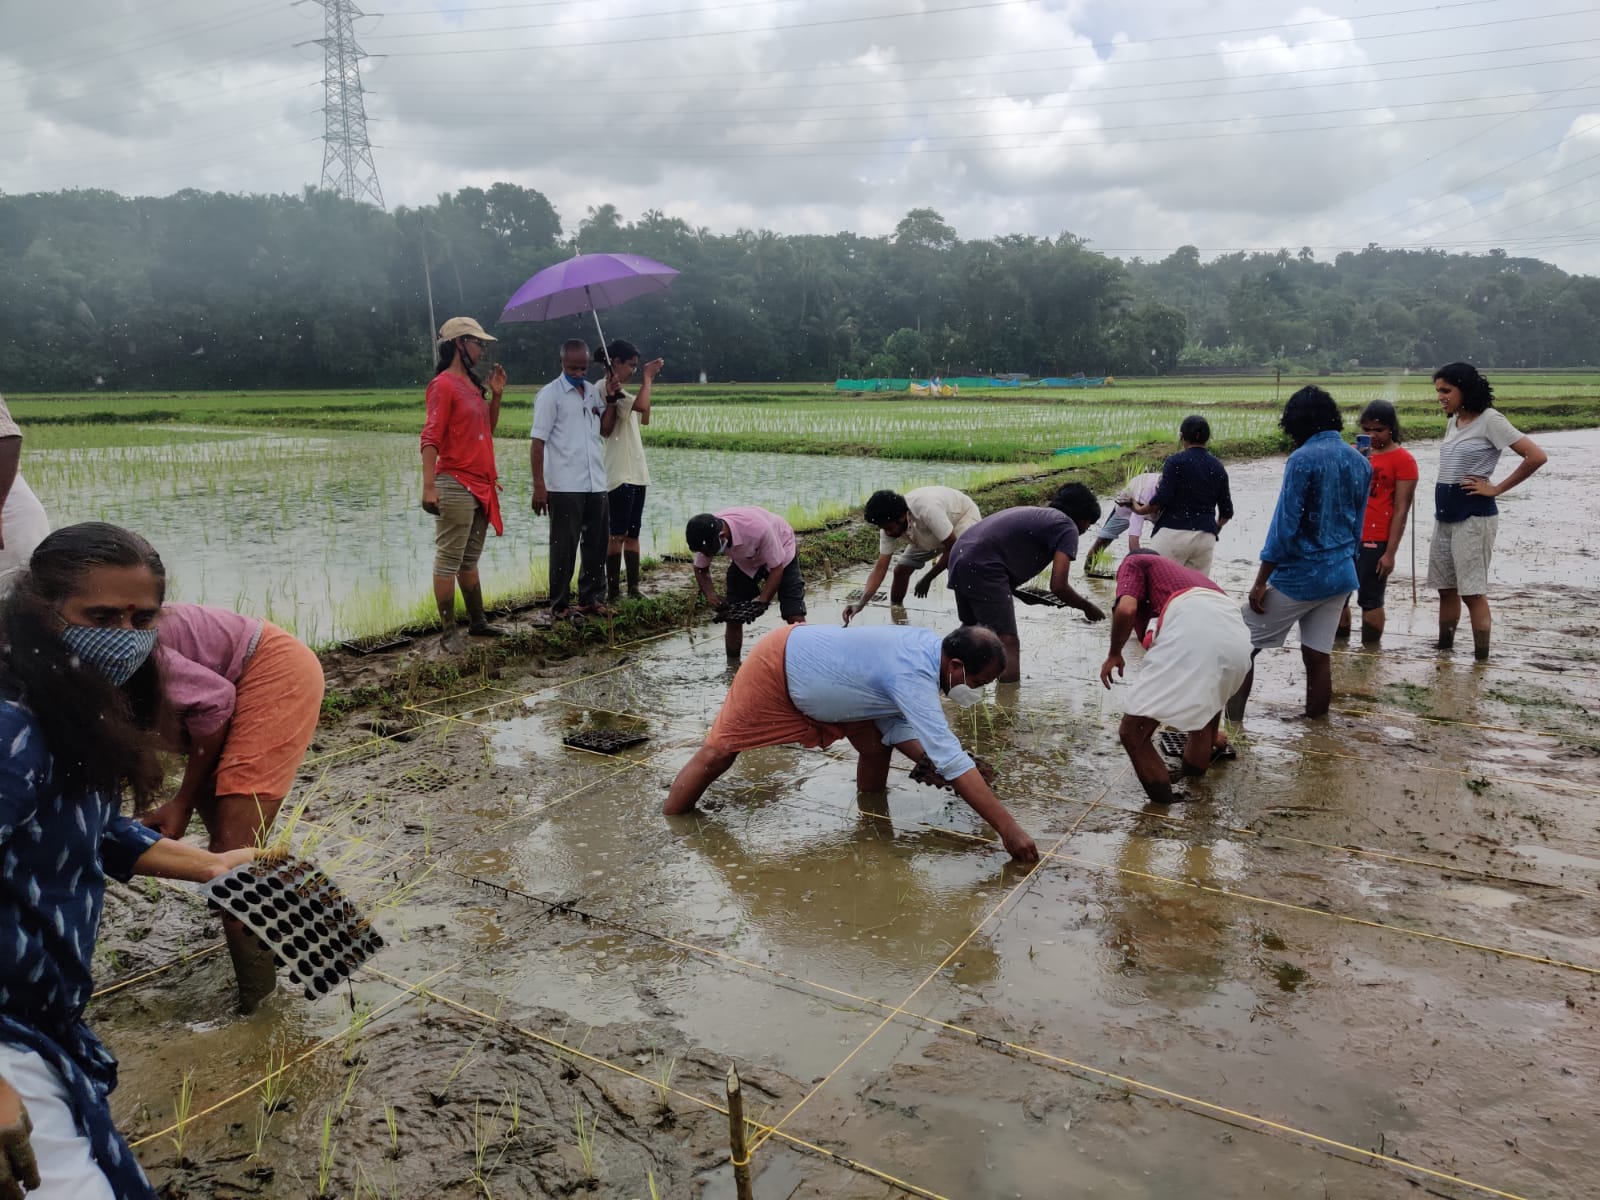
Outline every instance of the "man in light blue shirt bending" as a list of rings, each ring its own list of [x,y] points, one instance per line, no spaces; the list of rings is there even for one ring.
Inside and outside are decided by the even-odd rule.
[[[763,636],[738,671],[704,744],[675,778],[662,811],[669,816],[690,812],[710,784],[731,768],[740,751],[785,743],[822,748],[844,737],[858,750],[857,789],[865,793],[885,790],[893,748],[942,777],[969,806],[994,829],[1013,858],[1027,863],[1038,860],[1036,844],[1013,818],[950,729],[939,697],[946,695],[964,707],[977,702],[979,689],[1000,676],[1006,665],[1006,651],[997,634],[984,627],[964,625],[943,638],[926,628],[889,625],[856,629],[795,624]]]

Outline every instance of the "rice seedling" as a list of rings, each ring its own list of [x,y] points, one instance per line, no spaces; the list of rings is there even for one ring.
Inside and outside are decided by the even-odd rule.
[[[181,1078],[180,1089],[174,1103],[174,1132],[169,1136],[179,1165],[186,1165],[185,1146],[189,1123],[192,1113],[195,1085],[193,1069],[185,1069]]]
[[[652,1065],[651,1078],[657,1093],[657,1105],[662,1114],[671,1113],[670,1104],[671,1084],[679,1062],[679,1057],[660,1055],[653,1046],[651,1052]]]
[[[585,1179],[596,1179],[596,1152],[594,1135],[598,1127],[598,1114],[591,1122],[586,1120],[584,1108],[581,1099],[575,1103],[575,1135],[577,1148]]]
[[[363,1001],[353,1001],[350,1019],[343,1034],[343,1061],[348,1067],[356,1064],[360,1058],[359,1042],[366,1025],[371,1018],[372,1012],[371,1006]]]
[[[323,1200],[330,1195],[329,1189],[336,1160],[337,1147],[333,1137],[333,1129],[336,1115],[333,1107],[329,1106],[324,1109],[317,1158],[317,1200]]]
[[[390,1157],[399,1158],[399,1132],[396,1108],[392,1103],[386,1103],[384,1107],[384,1118],[390,1142]]]

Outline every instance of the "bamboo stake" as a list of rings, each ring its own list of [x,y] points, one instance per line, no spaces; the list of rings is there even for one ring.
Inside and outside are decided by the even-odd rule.
[[[1413,607],[1418,605],[1416,550],[1417,536],[1415,530],[1415,504],[1413,503],[1408,519],[1410,538],[1411,560],[1411,584]]]
[[[750,1156],[746,1141],[741,1084],[735,1067],[730,1065],[726,1086],[730,1132],[730,1160],[732,1164],[738,1200],[753,1200],[753,1195],[750,1168]]]

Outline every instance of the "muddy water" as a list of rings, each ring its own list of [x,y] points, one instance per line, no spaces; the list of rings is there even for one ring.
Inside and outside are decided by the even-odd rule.
[[[780,1130],[753,1154],[757,1197],[883,1197],[905,1180],[938,1197],[1284,1197],[1442,1195],[1587,1196],[1600,1161],[1592,1132],[1600,1086],[1600,761],[1595,499],[1585,479],[1600,433],[1541,436],[1553,464],[1507,503],[1496,569],[1497,652],[1486,666],[1431,651],[1432,612],[1395,579],[1383,651],[1340,650],[1331,718],[1298,720],[1303,678],[1293,649],[1264,654],[1238,757],[1196,786],[1197,802],[1164,812],[1145,806],[1114,737],[1120,697],[1096,682],[1106,631],[1059,612],[1023,608],[1024,681],[956,720],[964,739],[998,767],[997,789],[1051,857],[1030,875],[1008,865],[961,802],[895,775],[887,798],[856,795],[851,756],[778,747],[744,755],[697,817],[665,821],[659,800],[715,713],[728,682],[718,630],[702,628],[509,679],[418,711],[404,741],[328,737],[301,839],[379,913],[391,945],[346,996],[313,1003],[282,994],[248,1022],[228,1018],[225,960],[209,954],[206,915],[173,893],[125,897],[110,938],[121,973],[178,964],[99,1003],[93,1021],[124,1061],[116,1112],[135,1138],[169,1126],[184,1069],[192,1069],[196,1112],[250,1085],[288,1055],[285,1108],[264,1120],[255,1094],[187,1122],[180,1155],[169,1134],[139,1147],[157,1180],[182,1195],[562,1196],[733,1195],[717,1098],[728,1061],[752,1080],[748,1116]],[[1218,579],[1241,595],[1282,465],[1260,462],[1233,472],[1240,517],[1226,532]],[[589,722],[643,729],[650,740],[610,758],[563,749],[560,738]],[[954,606],[938,592],[900,619],[945,628]],[[852,579],[810,596],[814,619],[832,619]],[[406,998],[396,980],[427,980],[434,998]],[[349,1034],[352,1001],[376,1014]]]

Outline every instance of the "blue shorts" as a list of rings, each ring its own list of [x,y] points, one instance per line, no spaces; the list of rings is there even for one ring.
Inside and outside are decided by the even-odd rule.
[[[643,485],[622,484],[610,491],[608,501],[610,537],[637,539],[641,533],[642,518],[647,488]]]

